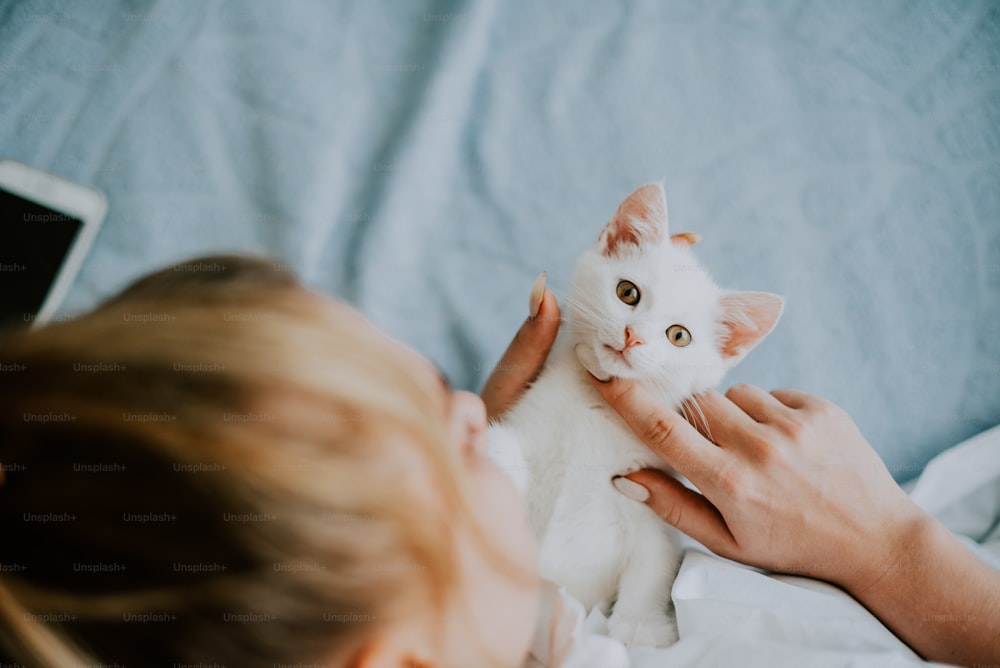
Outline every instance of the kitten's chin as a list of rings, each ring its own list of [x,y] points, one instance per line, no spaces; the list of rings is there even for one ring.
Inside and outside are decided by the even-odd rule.
[[[575,355],[582,366],[598,380],[605,381],[612,377],[631,378],[637,378],[636,372],[626,364],[611,359],[605,360],[601,354],[592,347],[583,343],[578,343],[574,348]]]

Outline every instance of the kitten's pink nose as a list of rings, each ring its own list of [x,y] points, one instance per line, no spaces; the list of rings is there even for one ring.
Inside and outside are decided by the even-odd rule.
[[[625,327],[625,343],[623,351],[635,346],[641,345],[645,342],[634,332],[630,326]]]

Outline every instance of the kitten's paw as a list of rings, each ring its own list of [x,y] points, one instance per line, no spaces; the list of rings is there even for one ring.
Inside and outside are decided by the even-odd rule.
[[[637,646],[665,647],[674,644],[679,639],[676,623],[665,614],[641,617],[612,614],[608,621],[609,636],[623,643],[626,647]]]

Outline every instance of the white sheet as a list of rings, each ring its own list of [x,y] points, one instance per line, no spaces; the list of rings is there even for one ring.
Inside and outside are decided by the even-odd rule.
[[[628,650],[632,668],[739,666],[745,668],[771,668],[779,666],[878,668],[928,665],[855,600],[834,586],[806,578],[765,574],[707,553],[702,547],[692,544],[687,550],[673,590],[681,640],[673,647],[661,649],[639,648]],[[949,449],[931,462],[911,491],[911,497],[961,538],[974,551],[1000,571],[1000,425]],[[584,624],[587,632],[605,634],[607,620],[594,610]]]

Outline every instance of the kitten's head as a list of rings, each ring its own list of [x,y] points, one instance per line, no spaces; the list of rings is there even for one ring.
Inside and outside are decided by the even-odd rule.
[[[598,378],[613,376],[637,379],[673,403],[718,384],[728,368],[736,364],[773,329],[783,310],[783,300],[777,295],[759,292],[733,292],[720,289],[693,256],[690,247],[698,238],[691,233],[669,235],[665,194],[661,184],[643,185],[624,200],[600,235],[596,246],[583,254],[577,265],[568,301],[573,342],[579,361]]]

